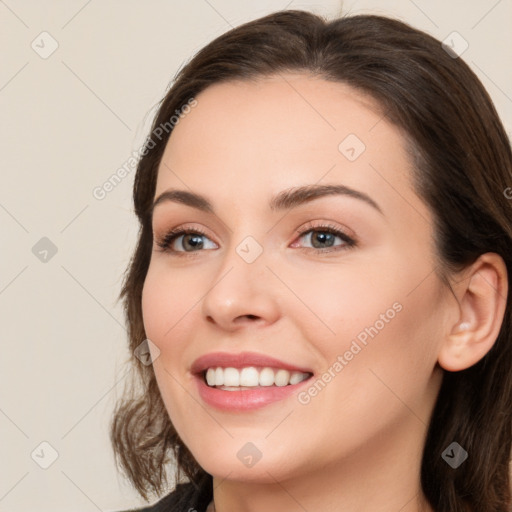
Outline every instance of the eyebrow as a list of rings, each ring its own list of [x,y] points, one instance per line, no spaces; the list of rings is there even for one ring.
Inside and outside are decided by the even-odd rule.
[[[291,209],[315,199],[331,195],[340,195],[352,197],[363,201],[374,208],[382,215],[384,215],[382,210],[378,204],[370,197],[366,194],[344,185],[317,185],[315,184],[295,187],[283,190],[272,197],[269,203],[270,210],[274,212]],[[152,216],[156,206],[165,202],[170,201],[184,204],[208,213],[215,213],[211,202],[203,195],[185,190],[169,189],[158,196],[151,207],[150,215]]]

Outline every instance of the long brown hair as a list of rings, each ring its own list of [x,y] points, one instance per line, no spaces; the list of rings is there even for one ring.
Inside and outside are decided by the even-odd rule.
[[[435,224],[438,275],[448,284],[449,273],[466,267],[486,252],[497,252],[507,265],[509,288],[512,274],[512,202],[505,191],[512,187],[512,156],[510,143],[491,100],[480,81],[462,60],[447,52],[436,39],[397,20],[373,15],[355,15],[328,21],[310,12],[280,11],[240,26],[213,40],[179,71],[158,109],[152,128],[152,134],[209,85],[230,80],[250,80],[287,71],[302,72],[335,82],[345,83],[375,99],[390,122],[394,123],[410,143],[415,189],[432,211]],[[509,466],[511,456],[512,416],[512,302],[509,293],[503,324],[494,346],[476,365],[459,372],[444,371],[442,385],[431,417],[421,463],[421,485],[425,495],[435,512],[510,512],[511,498]],[[152,366],[146,366],[133,355],[134,380],[114,412],[110,434],[117,461],[139,493],[147,500],[148,491],[160,494],[167,484],[166,465],[175,461],[177,468],[176,478],[197,482],[206,475],[175,431],[160,396]],[[152,243],[151,210],[160,160],[172,128],[161,138],[149,136],[137,168],[133,191],[134,209],[140,223],[138,243],[125,274],[121,293],[129,334],[131,354],[146,337],[142,320],[141,293],[151,257]],[[455,440],[470,454],[466,461],[455,470],[442,459],[442,452]]]

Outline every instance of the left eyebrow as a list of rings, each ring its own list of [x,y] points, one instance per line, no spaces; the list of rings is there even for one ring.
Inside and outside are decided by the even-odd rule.
[[[384,215],[381,208],[373,199],[363,192],[356,190],[344,185],[337,185],[309,185],[291,188],[282,191],[275,195],[270,201],[269,206],[272,211],[290,209],[318,198],[330,195],[343,195],[355,198],[365,202],[374,208],[382,215]]]
[[[270,211],[275,211],[288,210],[318,198],[333,195],[342,195],[352,197],[363,201],[377,210],[380,214],[384,216],[383,212],[379,205],[369,196],[362,192],[343,185],[315,185],[317,184],[290,188],[281,191],[271,198],[269,205]],[[212,204],[205,196],[184,190],[169,189],[158,196],[154,202],[150,211],[151,217],[156,206],[164,202],[169,201],[181,203],[208,213],[215,213]]]

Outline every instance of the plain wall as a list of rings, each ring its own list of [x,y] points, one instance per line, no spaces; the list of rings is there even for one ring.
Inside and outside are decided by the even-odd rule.
[[[131,201],[134,167],[129,161],[148,133],[155,107],[180,65],[205,44],[233,26],[278,9],[305,8],[334,18],[341,10],[341,1],[235,0],[146,1],[8,1],[0,2],[0,74],[1,156],[0,223],[1,227],[0,308],[1,313],[0,404],[0,511],[87,512],[121,510],[146,504],[116,470],[107,432],[112,410],[124,384],[129,356],[121,303],[116,302],[124,271],[134,248],[138,227]],[[368,12],[398,17],[442,40],[455,30],[470,44],[462,58],[472,67],[490,93],[510,135],[512,124],[512,1],[413,0],[386,1],[352,0],[344,2],[343,12]],[[124,164],[128,175],[100,200],[93,194]],[[47,469],[40,467],[51,462],[53,450],[59,455]],[[47,56],[57,42],[57,50]]]

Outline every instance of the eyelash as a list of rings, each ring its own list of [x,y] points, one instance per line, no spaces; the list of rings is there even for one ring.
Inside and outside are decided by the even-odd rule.
[[[299,238],[311,232],[319,232],[332,234],[342,239],[345,245],[332,248],[326,248],[320,249],[305,247],[299,247],[299,249],[310,251],[315,251],[320,254],[340,251],[349,249],[357,246],[357,242],[335,226],[331,225],[322,225],[314,226],[310,224],[304,228],[296,231]],[[207,234],[199,228],[189,229],[176,228],[167,232],[163,237],[156,239],[157,250],[161,252],[173,254],[180,257],[195,257],[202,250],[194,251],[177,251],[170,249],[170,245],[174,242],[175,239],[182,235],[193,234],[209,238]]]

